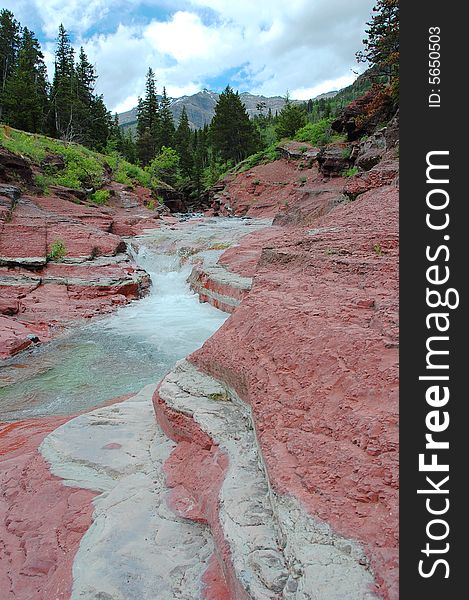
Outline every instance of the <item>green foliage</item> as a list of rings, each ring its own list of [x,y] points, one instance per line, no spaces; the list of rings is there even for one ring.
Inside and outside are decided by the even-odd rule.
[[[20,24],[16,20],[12,12],[6,9],[1,9],[0,12],[0,120],[3,117],[4,93],[6,85],[14,70],[18,56],[20,45]]]
[[[43,173],[36,176],[35,184],[45,192],[49,186],[60,185],[76,189],[85,188],[93,188],[99,190],[103,182],[105,169],[111,168],[113,172],[113,180],[128,186],[140,185],[150,187],[152,177],[150,173],[138,166],[125,161],[115,150],[111,155],[107,156],[94,152],[78,144],[69,144],[40,135],[22,132],[4,126],[0,128],[0,143],[13,153],[29,157],[36,163],[40,163],[49,155],[63,156],[65,166],[62,170],[47,166],[43,167]]]
[[[366,31],[367,37],[363,40],[364,50],[357,52],[356,56],[359,62],[367,62],[376,67],[380,72],[385,74],[389,78],[398,77],[399,57],[399,4],[398,0],[378,0],[373,9],[373,15],[371,19],[367,24],[368,28]]]
[[[239,162],[257,150],[260,144],[259,133],[249,117],[238,93],[233,91],[229,85],[224,91],[220,94],[210,128],[210,139],[214,151],[222,161],[230,161]]]
[[[173,186],[176,185],[179,173],[179,156],[176,150],[169,147],[163,146],[159,154],[151,162],[147,169],[152,178],[166,183]]]
[[[90,200],[94,203],[98,205],[106,205],[110,197],[110,192],[107,190],[97,190],[90,196]]]
[[[309,123],[307,124],[296,132],[295,139],[300,142],[307,142],[315,146],[321,146],[330,142],[332,137],[330,125],[333,119],[329,118],[327,119],[322,119],[315,123]]]
[[[381,244],[378,241],[373,247],[374,252],[380,257],[384,254]]]
[[[59,261],[66,256],[67,252],[66,245],[62,239],[57,239],[49,246],[49,251],[47,255],[47,260]]]
[[[342,172],[342,176],[347,177],[352,177],[356,175],[359,171],[358,167],[354,166],[347,169]]]
[[[276,127],[276,131],[279,138],[292,138],[298,130],[305,126],[306,122],[306,112],[303,106],[286,101],[287,102],[280,113],[277,120]]]
[[[280,153],[277,147],[276,143],[263,150],[254,154],[253,154],[243,161],[236,166],[234,172],[241,173],[253,168],[253,167],[275,161],[280,157]]]
[[[50,178],[45,175],[41,174],[37,174],[35,177],[34,181],[36,186],[41,189],[43,193],[48,193],[48,188],[50,184]]]
[[[172,113],[170,109],[171,103],[167,95],[165,86],[163,88],[163,94],[160,102],[159,119],[159,128],[157,134],[157,150],[160,151],[164,147],[174,147],[175,128]]]
[[[202,176],[202,181],[203,189],[208,189],[218,181],[226,176],[230,171],[234,165],[233,161],[224,162],[213,159],[204,170]]]
[[[33,132],[39,132],[44,129],[48,103],[48,88],[46,68],[43,55],[40,49],[39,42],[26,27],[23,31],[17,60],[9,78],[4,82],[3,97],[3,114],[4,120],[14,127]]]
[[[175,145],[180,158],[180,167],[182,175],[190,178],[193,174],[194,164],[194,150],[191,131],[187,114],[185,107],[183,108],[175,135]]]

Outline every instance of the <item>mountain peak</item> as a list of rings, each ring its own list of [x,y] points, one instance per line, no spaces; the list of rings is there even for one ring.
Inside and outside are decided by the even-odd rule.
[[[214,110],[219,97],[218,93],[206,88],[196,94],[171,99],[171,109],[175,122],[178,122],[183,109],[185,107],[189,120],[190,126],[194,129],[198,129],[211,122],[214,115]],[[249,92],[242,92],[240,95],[248,113],[252,117],[258,113],[258,104],[261,102],[265,103],[265,110],[271,110],[274,114],[281,111],[285,103],[285,99],[281,96],[269,97],[252,94]],[[118,115],[120,125],[125,128],[135,128],[137,120],[137,110],[135,108],[131,110]],[[336,91],[321,95],[324,97],[331,95],[335,95]]]

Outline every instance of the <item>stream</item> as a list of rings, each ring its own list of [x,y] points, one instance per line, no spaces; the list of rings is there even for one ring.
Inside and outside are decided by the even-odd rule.
[[[69,415],[94,408],[114,398],[139,391],[145,385],[159,381],[175,363],[195,350],[223,324],[228,315],[206,303],[200,303],[197,294],[191,291],[186,281],[191,271],[191,263],[182,264],[178,254],[162,254],[141,245],[136,256],[136,262],[150,274],[153,283],[149,295],[122,308],[112,315],[77,328],[62,337],[7,361],[0,369],[0,420],[11,421],[54,415]]]

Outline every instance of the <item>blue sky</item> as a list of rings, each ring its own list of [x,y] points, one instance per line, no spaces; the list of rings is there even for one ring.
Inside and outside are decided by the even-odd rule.
[[[283,95],[288,91],[293,98],[305,99],[347,85],[353,81],[359,68],[355,61],[355,52],[361,48],[366,23],[370,18],[374,0],[206,0],[55,0],[0,0],[0,6],[11,10],[22,24],[34,30],[43,46],[50,74],[53,69],[53,57],[58,26],[62,22],[71,35],[75,48],[83,45],[98,74],[97,92],[102,93],[109,108],[120,111],[132,108],[144,89],[145,74],[149,66],[155,70],[160,91],[164,84],[172,97],[195,93],[204,88],[219,91],[229,84],[236,89],[270,96]]]

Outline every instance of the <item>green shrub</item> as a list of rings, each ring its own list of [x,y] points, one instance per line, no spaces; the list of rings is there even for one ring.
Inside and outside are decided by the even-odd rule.
[[[62,259],[67,253],[66,247],[64,241],[60,239],[56,239],[50,246],[49,251],[47,255],[47,260],[51,260],[58,261]]]
[[[354,166],[352,167],[347,169],[342,172],[342,176],[347,177],[352,177],[356,175],[359,171],[358,167]]]
[[[107,204],[111,194],[108,190],[97,190],[90,196],[90,200],[94,203],[98,205],[103,205]]]
[[[262,164],[266,164],[272,162],[276,160],[281,156],[277,148],[277,143],[274,143],[266,149],[262,151],[256,153],[250,156],[243,161],[237,165],[234,172],[241,173],[253,168],[254,167]]]
[[[298,180],[300,184],[304,185],[307,181],[307,177],[305,176],[300,176]]]
[[[330,142],[332,138],[332,134],[330,126],[333,119],[323,119],[314,123],[309,123],[297,131],[294,139],[300,142],[307,142],[313,145],[324,145]]]
[[[106,156],[78,144],[67,143],[37,134],[30,134],[5,126],[0,128],[0,143],[13,153],[26,156],[39,163],[51,154],[63,157],[65,164],[65,168],[59,171],[45,167],[43,174],[36,177],[36,185],[45,191],[49,185],[60,185],[76,189],[85,188],[101,188],[105,167],[113,169],[113,179],[124,185],[132,186],[138,184],[150,188],[151,175],[140,167],[127,162],[115,151]]]
[[[37,174],[35,177],[35,185],[41,189],[43,193],[48,193],[48,188],[51,182],[51,180],[50,176],[45,175],[41,174]]]

